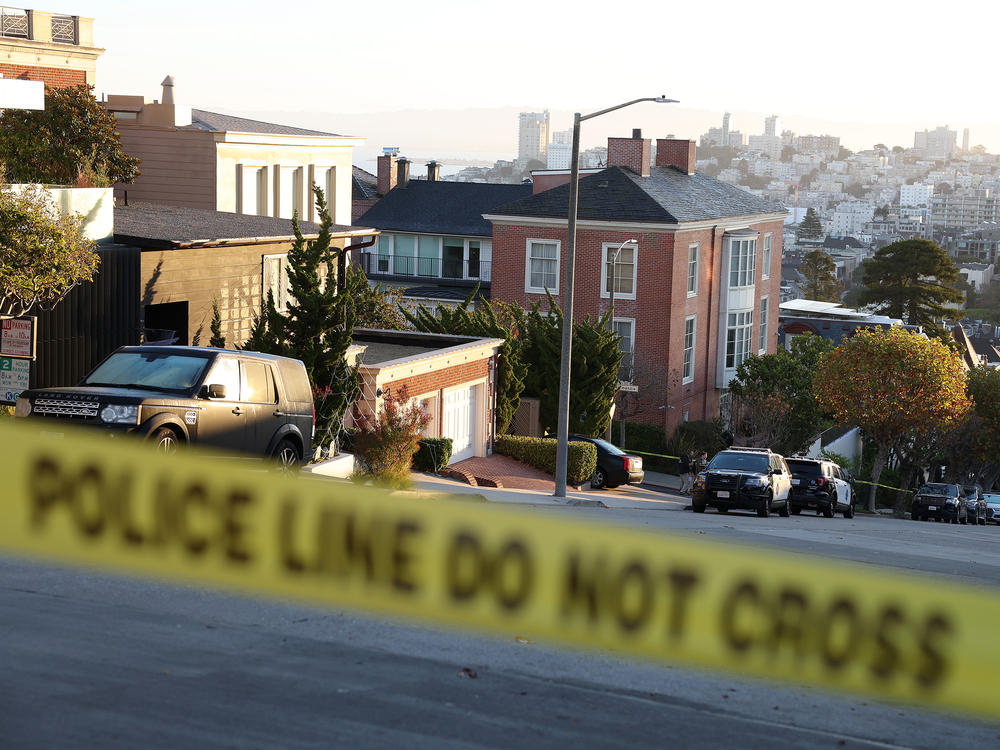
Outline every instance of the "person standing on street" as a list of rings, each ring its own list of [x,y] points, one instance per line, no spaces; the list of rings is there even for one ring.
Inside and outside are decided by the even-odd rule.
[[[680,488],[679,490],[681,494],[689,494],[690,490],[693,485],[693,479],[692,470],[693,466],[692,457],[690,451],[685,451],[681,456],[679,460],[679,465],[681,480]]]

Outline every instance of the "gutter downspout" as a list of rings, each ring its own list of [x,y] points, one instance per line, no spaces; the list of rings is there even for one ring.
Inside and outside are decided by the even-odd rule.
[[[357,249],[361,249],[373,246],[376,242],[379,235],[375,234],[369,240],[347,246],[338,252],[337,265],[337,283],[338,293],[344,290],[346,282],[346,258],[350,252]]]

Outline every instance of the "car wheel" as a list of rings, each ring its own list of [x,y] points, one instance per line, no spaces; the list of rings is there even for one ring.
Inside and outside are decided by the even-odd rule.
[[[164,426],[157,429],[152,433],[149,439],[159,453],[170,455],[175,454],[181,442],[173,429]]]
[[[278,471],[285,473],[292,473],[296,471],[298,467],[302,457],[298,447],[292,440],[286,439],[282,439],[273,451],[272,456],[276,461]]]
[[[790,501],[786,498],[785,502],[779,510],[778,513],[780,517],[786,518],[790,516]]]
[[[833,518],[835,514],[835,501],[831,501],[828,505],[823,508],[823,516],[826,518]]]
[[[692,510],[696,513],[704,513],[706,508],[706,504],[702,504],[692,503]]]
[[[981,518],[979,519],[978,520],[978,524],[983,526],[987,526],[987,522],[985,518]]]
[[[760,517],[768,517],[771,511],[771,507],[772,497],[771,493],[768,493],[761,502],[756,514]]]
[[[598,467],[592,476],[590,482],[592,488],[597,489],[603,488],[606,484],[607,478],[604,470]]]
[[[800,507],[795,507],[791,509],[791,513],[795,515],[800,515],[802,510]]]
[[[853,502],[853,498],[851,498],[845,509],[843,513],[845,519],[851,519],[855,517],[855,512]]]

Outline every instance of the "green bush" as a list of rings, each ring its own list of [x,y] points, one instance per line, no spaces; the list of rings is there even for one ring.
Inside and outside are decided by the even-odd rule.
[[[437,473],[449,463],[452,453],[452,438],[424,438],[419,441],[419,447],[413,458],[413,465],[416,470]]]
[[[611,432],[614,443],[627,450],[663,454],[667,442],[665,430],[661,427],[640,423],[626,422],[625,429],[625,442],[622,446],[619,439],[620,431],[620,424],[616,422],[612,426]]]
[[[500,435],[495,438],[494,447],[495,452],[509,456],[548,473],[554,475],[556,471],[556,439],[506,435]],[[570,442],[568,446],[567,465],[567,484],[579,485],[590,479],[596,467],[597,455],[595,446],[587,442]]]

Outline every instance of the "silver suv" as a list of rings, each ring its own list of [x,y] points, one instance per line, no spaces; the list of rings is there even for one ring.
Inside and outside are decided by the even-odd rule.
[[[98,429],[110,438],[128,433],[144,437],[164,452],[173,452],[178,444],[189,443],[210,448],[274,457],[287,467],[299,463],[311,447],[315,419],[311,387],[304,365],[300,360],[259,353],[202,347],[170,346],[120,347],[88,374],[78,386],[38,389],[23,392],[16,402],[15,416],[51,423],[46,428],[51,431],[58,422],[79,424]]]

